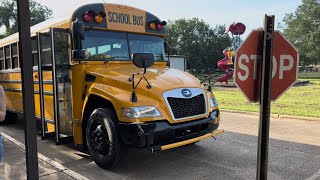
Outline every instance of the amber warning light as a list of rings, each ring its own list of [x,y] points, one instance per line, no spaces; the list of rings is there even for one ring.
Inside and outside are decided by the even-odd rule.
[[[102,11],[100,13],[96,14],[93,10],[88,10],[90,11],[85,12],[83,16],[84,21],[86,22],[90,22],[94,20],[97,23],[101,23],[106,16],[106,13]]]

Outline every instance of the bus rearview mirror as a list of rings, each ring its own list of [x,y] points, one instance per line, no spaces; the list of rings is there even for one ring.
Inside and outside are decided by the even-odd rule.
[[[132,58],[134,65],[140,68],[144,68],[145,69],[152,66],[153,65],[155,61],[154,59],[154,55],[151,53],[133,53]]]
[[[135,91],[142,79],[144,79],[146,82],[147,83],[146,88],[151,89],[152,87],[148,80],[147,80],[145,76],[147,68],[152,66],[155,62],[155,59],[153,54],[151,53],[133,53],[132,58],[133,62],[136,67],[143,68],[144,70],[143,74],[137,73],[133,74],[129,79],[132,83],[132,94],[130,98],[131,100],[131,102],[137,102],[137,96]],[[142,75],[140,78],[140,79],[136,85],[135,84],[135,75]]]
[[[80,41],[84,40],[84,23],[79,20],[78,21],[78,17],[76,20],[72,22],[71,28],[73,43],[73,48],[74,50],[78,50],[82,49],[82,42]]]

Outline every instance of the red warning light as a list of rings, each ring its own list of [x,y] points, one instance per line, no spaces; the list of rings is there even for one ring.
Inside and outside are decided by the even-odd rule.
[[[92,10],[87,11],[84,15],[83,18],[86,22],[90,22],[94,19],[95,15],[95,12]]]
[[[157,28],[159,31],[163,29],[163,25],[162,24],[158,24],[157,27]]]

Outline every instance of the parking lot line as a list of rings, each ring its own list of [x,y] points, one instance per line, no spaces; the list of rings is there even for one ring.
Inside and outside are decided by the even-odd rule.
[[[305,180],[315,180],[320,177],[320,170],[319,168],[318,172],[317,172],[307,179]]]

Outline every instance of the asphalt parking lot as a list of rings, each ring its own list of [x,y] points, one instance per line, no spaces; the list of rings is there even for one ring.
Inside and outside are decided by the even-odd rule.
[[[130,149],[128,156],[120,165],[111,170],[105,170],[100,168],[91,160],[89,155],[78,150],[72,145],[64,145],[56,146],[53,140],[38,140],[38,151],[48,157],[89,179],[255,179],[256,173],[257,139],[258,117],[255,116],[231,113],[222,113],[221,127],[227,131],[224,134],[217,136],[217,141],[212,138],[200,142],[194,145],[186,146],[153,154],[142,150]],[[280,179],[320,179],[320,132],[318,132],[320,125],[320,121],[308,121],[289,119],[272,119],[271,124],[269,158],[269,169],[268,178],[273,180]],[[17,124],[11,124],[0,127],[0,131],[4,132],[22,143],[24,140],[23,126],[21,122]],[[23,163],[19,167],[23,168]]]

